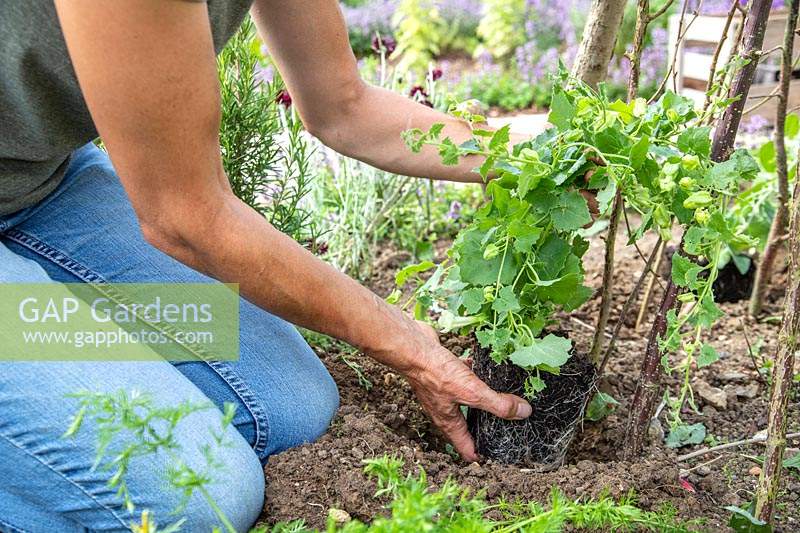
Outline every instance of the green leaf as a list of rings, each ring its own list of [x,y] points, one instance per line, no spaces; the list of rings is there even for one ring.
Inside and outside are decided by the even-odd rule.
[[[785,125],[785,134],[787,138],[792,139],[797,136],[800,131],[800,117],[796,114],[793,113],[786,116]]]
[[[526,380],[525,384],[526,396],[534,396],[545,389],[546,385],[542,379],[537,375],[530,375]]]
[[[706,228],[698,226],[691,226],[684,235],[684,250],[691,255],[700,255],[702,251],[703,240],[708,232]]]
[[[407,266],[402,269],[396,274],[395,279],[396,285],[401,287],[405,285],[407,281],[410,277],[434,268],[437,265],[431,261],[424,261],[420,263]]]
[[[581,284],[570,294],[568,299],[561,304],[564,310],[569,312],[578,308],[589,300],[594,293],[594,290],[586,286]]]
[[[464,307],[466,313],[471,315],[477,313],[480,309],[484,302],[484,291],[480,288],[472,288],[462,292],[462,304]]]
[[[494,132],[489,142],[489,148],[494,151],[500,148],[505,148],[510,140],[510,124],[506,124]]]
[[[452,166],[458,164],[460,157],[460,151],[457,145],[449,138],[445,138],[439,147],[439,154],[444,165]]]
[[[569,359],[572,346],[571,340],[551,334],[549,334],[541,339],[535,339],[530,346],[519,347],[509,356],[512,362],[521,367],[529,369],[533,369],[541,365],[552,368],[558,368],[564,365]]]
[[[542,232],[542,228],[527,225],[522,222],[513,222],[509,228],[509,235],[515,238],[514,243],[514,249],[521,253],[526,253],[531,252],[533,246],[537,243],[541,236]]]
[[[540,169],[540,165],[530,164],[525,164],[522,169],[518,179],[518,198],[524,198],[530,190],[535,189],[539,184],[544,174]]]
[[[706,177],[699,181],[700,183],[718,191],[727,191],[732,185],[753,179],[757,173],[759,168],[755,161],[749,153],[743,150],[737,150],[732,154],[728,160],[723,162],[714,164]]]
[[[705,295],[697,305],[698,309],[697,313],[692,321],[693,325],[698,325],[704,328],[710,328],[718,320],[724,316],[724,314],[714,301],[712,295]]]
[[[541,279],[554,279],[558,277],[571,253],[571,247],[565,240],[554,234],[550,234],[546,239],[537,252],[535,265]]]
[[[521,307],[517,298],[511,285],[508,285],[501,288],[497,297],[492,304],[492,309],[497,312],[502,314],[503,313],[519,311]]]
[[[552,124],[562,131],[570,129],[572,120],[576,113],[575,108],[569,100],[562,89],[555,86],[551,103],[550,112],[548,116],[548,122]]]
[[[684,256],[676,252],[672,257],[672,264],[671,273],[673,282],[680,287],[688,287],[690,283],[686,278],[687,274],[696,264]]]
[[[556,204],[551,212],[554,227],[560,231],[571,231],[576,230],[591,222],[591,214],[585,199],[578,191],[566,191],[559,196]]]
[[[672,428],[666,440],[666,445],[671,448],[677,448],[689,445],[702,443],[706,435],[706,427],[701,423],[697,423],[691,425],[681,424]]]
[[[714,348],[708,344],[704,343],[701,348],[699,356],[697,358],[697,367],[702,368],[710,365],[719,360],[720,357]]]
[[[748,273],[751,267],[752,261],[750,257],[746,255],[741,254],[733,253],[731,257],[733,262],[740,274],[744,275]]]
[[[785,459],[782,464],[784,468],[790,469],[792,468],[798,470],[800,473],[800,453],[795,453],[792,457]]]
[[[576,292],[582,287],[583,275],[578,273],[571,273],[565,275],[558,279],[547,282],[538,288],[537,293],[541,299],[549,301],[561,305],[568,304],[574,297]]]
[[[473,229],[459,235],[462,240],[458,248],[458,264],[462,281],[478,286],[494,285],[500,276],[500,284],[508,284],[512,282],[517,272],[517,268],[512,254],[506,253],[504,261],[502,253],[490,259],[483,259],[484,247],[481,242],[486,233],[479,230]]]
[[[772,533],[772,528],[769,524],[754,517],[750,511],[736,506],[727,506],[723,508],[733,513],[728,524],[733,531],[740,533]]]
[[[502,350],[510,340],[511,334],[509,329],[501,327],[498,327],[493,329],[485,329],[476,331],[476,337],[481,347],[485,348],[494,347],[495,350]]]
[[[776,149],[773,141],[768,141],[760,147],[757,154],[759,161],[764,169],[769,172],[774,172],[776,169]]]
[[[693,154],[706,157],[710,154],[711,142],[710,136],[711,128],[707,127],[690,127],[686,129],[678,136],[677,143],[678,148],[685,153]]]
[[[618,401],[608,394],[603,392],[598,391],[594,396],[587,407],[585,416],[588,420],[596,422],[603,419],[615,410],[619,403]]]
[[[647,136],[643,136],[631,147],[629,156],[630,158],[630,166],[636,170],[640,169],[644,163],[647,155],[650,144],[649,138]]]
[[[616,182],[611,180],[606,187],[598,192],[596,197],[598,204],[598,210],[601,214],[606,212],[610,207],[617,192],[617,186]]]

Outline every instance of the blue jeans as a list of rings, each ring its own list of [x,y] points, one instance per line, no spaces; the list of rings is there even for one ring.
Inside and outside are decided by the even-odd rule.
[[[168,486],[165,474],[170,459],[159,454],[135,458],[126,480],[137,511],[128,514],[121,498],[106,484],[113,471],[92,468],[96,452],[96,436],[89,425],[73,439],[62,438],[78,405],[65,395],[82,390],[111,392],[139,390],[149,393],[156,405],[175,406],[181,401],[210,402],[221,408],[225,402],[233,402],[237,408],[228,440],[233,443],[216,454],[225,465],[207,489],[239,532],[248,530],[260,515],[264,496],[263,465],[270,455],[317,438],[325,431],[338,406],[338,391],[330,375],[293,326],[242,299],[240,305],[240,360],[233,362],[0,362],[0,532],[126,531],[142,510],[147,508],[162,526],[178,519],[170,513],[178,506],[182,496]],[[155,249],[144,240],[131,206],[106,153],[88,144],[75,152],[65,179],[56,191],[38,205],[0,219],[0,282],[204,282],[210,279]],[[202,445],[211,442],[210,428],[219,428],[221,411],[214,409],[193,413],[178,424],[177,438],[186,464],[203,466]],[[200,495],[195,493],[185,510],[184,532],[207,532],[220,523]]]

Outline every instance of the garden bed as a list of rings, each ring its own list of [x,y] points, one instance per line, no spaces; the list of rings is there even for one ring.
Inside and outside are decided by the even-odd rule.
[[[328,433],[320,441],[273,456],[265,470],[268,481],[263,521],[269,524],[301,518],[310,526],[323,528],[330,508],[342,509],[354,518],[367,521],[382,511],[383,501],[374,499],[375,483],[363,474],[362,459],[393,453],[403,458],[408,469],[424,468],[435,487],[451,477],[464,486],[486,491],[487,500],[495,503],[499,498],[546,501],[552,486],[558,486],[568,498],[595,497],[607,492],[616,498],[634,490],[643,509],[657,510],[665,504],[673,505],[683,519],[705,519],[704,530],[724,531],[730,515],[726,505],[744,505],[750,498],[758,480],[756,457],[764,450],[758,445],[706,456],[678,465],[677,456],[703,446],[670,449],[662,442],[668,425],[652,428],[653,439],[644,456],[633,464],[617,460],[625,430],[626,400],[631,397],[646,339],[632,328],[635,317],[628,317],[601,388],[622,402],[618,410],[599,422],[584,422],[566,456],[565,465],[548,473],[491,462],[466,464],[453,456],[448,446],[425,417],[406,382],[391,371],[359,354],[346,355],[349,366],[336,346],[316,349],[341,388],[341,408]],[[762,354],[774,354],[779,323],[755,323],[746,318],[746,302],[722,305],[728,315],[710,332],[722,358],[717,364],[694,371],[696,403],[702,414],[684,413],[686,423],[702,422],[717,441],[724,442],[750,437],[766,427],[767,387],[761,383],[746,345],[763,343]],[[800,525],[800,478],[796,471],[784,477],[775,524],[784,531],[796,531]],[[561,317],[560,328],[574,340],[579,351],[589,348],[599,300],[597,295],[579,310]],[[640,272],[643,264],[632,248],[619,248],[616,297],[612,311],[611,325]],[[388,249],[384,253],[371,285],[383,297],[394,288],[393,274],[405,259]],[[603,242],[595,237],[585,258],[587,284],[595,288],[600,286]],[[782,298],[780,281],[768,296],[765,308],[772,314],[779,314]],[[790,430],[798,431],[800,407],[796,393],[790,404]],[[450,338],[444,344],[459,355],[469,345],[464,339]],[[654,244],[646,239],[641,243],[644,251]],[[668,386],[675,386],[679,376],[668,378]],[[353,370],[352,362],[360,366],[362,376]]]

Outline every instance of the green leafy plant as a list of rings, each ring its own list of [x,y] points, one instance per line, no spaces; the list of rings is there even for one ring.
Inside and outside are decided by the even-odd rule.
[[[551,89],[547,83],[539,83],[533,84],[523,79],[512,69],[500,72],[490,71],[469,76],[464,79],[456,89],[457,93],[465,98],[473,98],[490,107],[498,107],[507,111],[513,111],[527,109],[532,106],[543,107],[549,102]]]
[[[570,527],[581,530],[602,531],[651,531],[677,533],[696,530],[696,523],[679,521],[675,508],[665,507],[656,512],[643,511],[637,507],[635,496],[631,492],[617,501],[606,495],[593,500],[569,500],[557,489],[553,489],[546,505],[535,502],[502,502],[489,506],[481,493],[475,494],[448,479],[435,490],[431,488],[425,472],[421,469],[418,475],[402,475],[403,461],[391,456],[384,456],[366,460],[365,472],[376,481],[378,489],[376,496],[388,498],[389,516],[378,516],[368,525],[356,520],[339,525],[330,519],[327,530],[331,533],[377,533],[382,532],[415,533],[422,531],[437,533],[467,532],[472,533],[510,533],[518,531],[533,533],[557,533]],[[312,533],[301,521],[276,525],[270,533]]]
[[[477,29],[477,33],[483,43],[475,51],[479,53],[486,51],[497,59],[507,58],[516,48],[525,42],[525,34],[523,30],[526,12],[524,0],[484,0],[484,13]]]
[[[597,421],[601,420],[613,412],[619,404],[619,402],[609,394],[602,392],[597,392],[587,406],[585,417],[591,421]]]
[[[622,192],[628,206],[639,213],[641,224],[630,236],[633,242],[652,228],[666,241],[671,240],[674,221],[687,227],[685,253],[674,256],[673,277],[686,292],[681,299],[694,304],[687,314],[670,316],[670,329],[662,342],[671,352],[683,348],[688,356],[682,367],[688,370],[695,358],[702,364],[711,364],[717,354],[700,340],[700,333],[722,315],[714,303],[711,286],[718,270],[723,243],[739,247],[752,241],[736,232],[733,218],[727,217],[724,210],[742,182],[752,178],[758,167],[745,151],[736,152],[728,162],[714,163],[710,158],[710,128],[695,125],[698,117],[690,100],[669,92],[650,105],[640,98],[632,102],[613,101],[562,72],[555,81],[549,121],[555,126],[532,140],[510,147],[507,127],[494,132],[475,126],[483,118],[454,110],[473,123],[473,138],[458,145],[442,135],[441,124],[427,132],[412,130],[405,133],[406,142],[416,152],[424,145],[436,146],[445,164],[454,164],[462,157],[480,155],[485,161],[478,170],[487,182],[488,203],[477,213],[474,222],[460,233],[446,259],[416,291],[415,314],[422,319],[430,310],[439,314],[438,323],[443,331],[473,332],[482,346],[490,349],[496,364],[508,360],[530,371],[529,393],[543,389],[539,371],[556,372],[570,358],[571,342],[544,330],[552,324],[555,311],[577,309],[592,293],[584,285],[581,259],[588,246],[579,231],[592,220],[580,188],[596,189],[601,211],[606,211],[618,189]],[[683,343],[683,326],[695,327],[695,337]],[[703,264],[689,257],[704,257]]]
[[[752,182],[735,197],[731,205],[731,214],[737,221],[738,231],[752,237],[756,243],[753,249],[728,249],[727,254],[732,258],[755,251],[762,252],[767,242],[771,224],[776,212],[776,200],[778,196],[778,183],[776,169],[776,153],[774,141],[769,140],[749,150],[759,166],[759,172]],[[789,181],[793,184],[797,171],[797,154],[800,147],[800,116],[791,114],[786,117],[785,124],[787,163]]]
[[[397,48],[396,53],[400,58],[397,68],[401,71],[411,70],[421,74],[428,71],[430,61],[439,53],[442,37],[446,32],[446,26],[434,3],[430,0],[401,0],[393,19],[396,29]]]
[[[583,166],[581,147],[554,144],[558,132],[550,130],[532,142],[509,149],[508,126],[494,132],[473,128],[474,138],[459,146],[448,138],[440,138],[442,128],[439,124],[426,133],[415,129],[406,133],[406,141],[415,152],[426,144],[437,146],[445,164],[454,164],[464,155],[482,154],[487,158],[480,171],[485,180],[497,172],[497,179],[488,182],[487,191],[490,201],[476,213],[474,222],[460,233],[449,252],[449,257],[417,291],[415,314],[422,319],[432,306],[439,314],[438,324],[443,331],[472,330],[483,347],[491,348],[493,361],[500,363],[509,360],[531,371],[531,390],[541,390],[544,384],[538,376],[539,371],[557,372],[570,356],[571,341],[552,334],[542,335],[556,309],[575,309],[590,297],[591,291],[583,285],[582,255],[589,245],[577,232],[592,219],[586,201],[575,188],[575,180],[584,176],[577,171]],[[473,121],[483,117],[470,116]]]
[[[199,493],[217,516],[226,531],[235,533],[234,527],[207,490],[221,464],[215,455],[219,448],[228,447],[228,440],[225,434],[232,422],[235,412],[235,404],[226,404],[219,428],[207,428],[213,440],[213,445],[203,445],[201,450],[205,463],[204,469],[188,465],[181,457],[182,446],[175,437],[175,431],[179,423],[193,413],[217,408],[211,403],[194,403],[186,401],[174,406],[156,406],[149,395],[136,391],[121,390],[115,393],[106,393],[82,391],[69,396],[78,400],[79,407],[64,435],[65,438],[75,437],[89,419],[97,438],[97,452],[94,467],[113,472],[106,483],[123,499],[129,513],[136,510],[125,481],[133,460],[140,457],[164,453],[170,458],[170,465],[165,474],[167,483],[183,497],[175,513],[182,512],[195,492]],[[144,514],[141,523],[135,526],[141,530],[155,533],[155,525],[148,514]],[[160,532],[178,531],[183,520],[179,520]]]
[[[220,54],[218,60],[222,115],[220,130],[220,141],[223,164],[234,194],[263,215],[278,229],[300,241],[313,241],[316,234],[313,217],[301,204],[309,191],[311,145],[305,134],[301,123],[292,110],[285,110],[277,98],[284,90],[282,80],[276,75],[270,83],[262,80],[260,73],[264,62],[252,20],[248,17]]]

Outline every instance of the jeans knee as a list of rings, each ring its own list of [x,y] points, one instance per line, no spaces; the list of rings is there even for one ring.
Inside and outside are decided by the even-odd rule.
[[[256,455],[248,445],[228,450],[223,460],[224,466],[213,474],[213,481],[207,485],[206,489],[215,506],[219,509],[219,513],[215,512],[210,504],[197,493],[192,499],[192,507],[183,511],[186,521],[180,530],[186,531],[211,531],[216,526],[225,532],[226,528],[219,514],[224,515],[237,532],[248,532],[253,526],[263,510],[265,487],[265,479],[262,466]]]
[[[322,364],[318,362],[314,369],[304,374],[303,378],[293,383],[294,393],[290,396],[284,397],[280,403],[272,405],[270,420],[270,439],[265,456],[280,452],[290,448],[315,441],[325,433],[339,406],[339,393],[335,382]]]
[[[311,416],[313,423],[309,433],[309,441],[317,440],[328,428],[339,407],[340,398],[338,388],[334,380],[324,366],[317,381],[317,386],[313,396],[313,405],[311,411],[317,414],[315,416]]]

